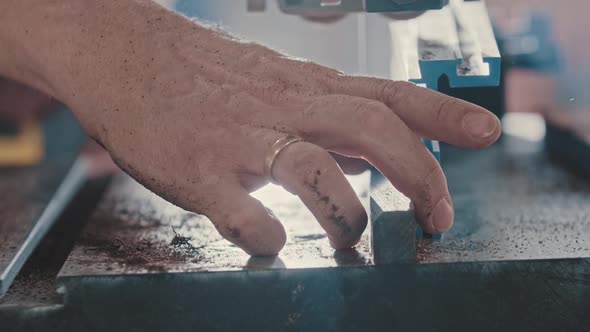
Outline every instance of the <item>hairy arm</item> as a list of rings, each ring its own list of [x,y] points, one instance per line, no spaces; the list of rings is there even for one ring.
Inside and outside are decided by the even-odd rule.
[[[273,52],[257,45],[244,45],[223,36],[219,32],[209,29],[164,8],[151,0],[133,0],[127,1],[105,0],[7,0],[0,3],[0,75],[33,87],[63,102],[71,108],[89,131],[94,131],[93,120],[98,114],[87,114],[90,108],[85,103],[91,100],[87,95],[104,96],[106,101],[116,94],[126,97],[121,84],[113,86],[113,82],[124,83],[129,90],[136,86],[145,86],[150,90],[164,89],[183,90],[182,83],[178,84],[186,74],[172,68],[169,63],[190,61],[193,69],[197,64],[202,70],[198,73],[191,73],[212,80],[219,80],[239,55],[245,53],[245,47],[255,48],[258,53]],[[170,94],[182,94],[182,91],[169,91]],[[190,84],[191,78],[185,78],[185,84]],[[109,107],[104,107],[105,113],[110,111]],[[155,80],[158,84],[153,84],[149,79]],[[212,64],[221,64],[216,68]],[[184,87],[189,91],[193,87]]]

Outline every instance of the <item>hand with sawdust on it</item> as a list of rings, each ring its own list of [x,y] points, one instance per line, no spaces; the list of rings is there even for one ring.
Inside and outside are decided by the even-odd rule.
[[[299,196],[325,230],[333,248],[348,248],[356,244],[367,223],[367,214],[329,151],[366,160],[383,172],[398,189],[413,200],[417,221],[430,233],[447,231],[453,223],[453,208],[442,169],[418,138],[425,137],[471,148],[486,147],[497,139],[501,130],[498,118],[482,108],[408,83],[361,77],[351,77],[313,63],[290,59],[261,45],[240,42],[169,11],[148,0],[125,1],[57,0],[40,3],[30,0],[0,3],[0,75],[28,84],[62,101],[74,112],[89,134],[103,145],[120,167],[151,190],[181,207],[208,216],[222,235],[252,255],[275,255],[285,245],[286,232],[275,216],[248,194],[268,182],[265,161],[276,141],[290,134],[305,140],[289,145],[277,155],[271,174],[285,189]]]

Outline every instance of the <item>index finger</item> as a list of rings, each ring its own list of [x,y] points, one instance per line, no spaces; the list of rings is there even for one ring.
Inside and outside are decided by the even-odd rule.
[[[333,86],[337,92],[381,101],[400,117],[414,132],[425,138],[442,141],[458,146],[474,148],[480,148],[488,146],[497,140],[501,132],[501,125],[499,120],[494,114],[483,108],[471,103],[425,88],[416,85],[412,83],[365,77],[341,77]]]

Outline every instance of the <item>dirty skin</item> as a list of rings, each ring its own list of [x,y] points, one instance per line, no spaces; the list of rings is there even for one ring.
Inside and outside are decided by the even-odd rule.
[[[316,170],[314,179],[312,183],[307,182],[305,183],[313,192],[319,199],[319,201],[329,206],[330,212],[328,219],[338,226],[342,234],[350,234],[352,230],[348,224],[345,217],[336,213],[340,208],[334,204],[330,204],[331,200],[329,196],[323,195],[319,188],[319,177],[321,174],[321,170]]]
[[[241,234],[239,230],[235,228],[229,227],[227,227],[228,234],[233,238],[240,238]]]

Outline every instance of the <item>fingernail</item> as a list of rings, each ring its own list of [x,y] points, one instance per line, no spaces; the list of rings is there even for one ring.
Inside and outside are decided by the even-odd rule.
[[[465,115],[463,119],[463,128],[467,131],[473,136],[477,138],[482,139],[487,138],[495,134],[498,128],[498,121],[496,117],[490,114],[476,112],[472,112]]]
[[[432,224],[435,230],[440,233],[445,232],[450,229],[453,223],[454,213],[450,203],[445,197],[438,202],[434,208],[430,217],[429,223]]]

